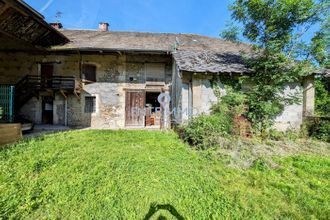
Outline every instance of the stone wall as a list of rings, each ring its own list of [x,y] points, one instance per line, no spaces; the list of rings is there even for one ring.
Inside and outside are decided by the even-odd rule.
[[[54,92],[53,111],[53,123],[62,125],[66,124],[70,126],[101,128],[125,128],[125,98],[126,90],[131,89],[135,89],[160,92],[166,90],[168,91],[172,75],[172,60],[169,56],[163,55],[145,55],[141,54],[129,55],[115,54],[79,55],[75,54],[67,55],[34,55],[22,53],[0,53],[0,83],[7,83],[14,84],[27,74],[32,75],[40,75],[40,63],[54,63],[54,75],[81,77],[81,68],[80,64],[92,64],[96,66],[96,83],[85,83],[80,98],[73,94],[66,94],[67,99],[59,92]],[[35,97],[27,101],[20,110],[20,114],[38,124],[42,122],[42,94],[37,98]],[[146,63],[162,64],[165,74],[163,84],[148,86],[145,79],[146,75]],[[97,108],[95,113],[85,113],[85,96],[96,96]]]
[[[159,92],[164,91],[171,94],[171,110],[177,110],[172,114],[174,123],[182,123],[188,120],[189,114],[196,115],[204,113],[209,115],[211,106],[218,101],[214,93],[211,84],[213,78],[213,74],[197,74],[186,72],[179,72],[176,67],[175,63],[169,55],[121,54],[102,54],[88,55],[84,54],[80,55],[76,54],[64,55],[34,55],[23,53],[0,53],[0,83],[14,84],[20,79],[27,74],[36,75],[40,74],[40,63],[54,62],[54,75],[73,76],[80,78],[81,72],[81,64],[94,64],[97,70],[96,75],[97,82],[84,85],[82,94],[78,97],[73,94],[68,94],[66,101],[63,95],[58,92],[54,94],[54,124],[67,124],[70,126],[75,126],[101,128],[125,128],[125,95],[127,90],[134,89]],[[303,111],[312,114],[314,106],[314,96],[313,79],[311,78],[304,83],[304,96],[303,103],[286,106],[284,112],[276,120],[276,127],[281,130],[289,128],[298,128],[302,120]],[[30,99],[21,109],[20,113],[36,123],[41,123],[42,115],[42,97]],[[146,63],[156,63],[163,64],[165,71],[165,77],[163,85],[148,85],[146,81]],[[97,104],[97,111],[91,114],[84,111],[85,101],[85,96],[95,96]],[[298,93],[303,93],[299,85],[291,85],[284,90],[285,95],[298,89]],[[188,112],[184,117],[181,113],[183,107],[188,107]]]
[[[20,79],[26,75],[40,75],[40,68],[39,64],[41,63],[54,62],[54,75],[71,76],[80,77],[79,55],[69,55],[71,56],[63,55],[39,55],[23,53],[8,53],[0,52],[0,84],[13,84],[17,83]]]
[[[174,87],[174,90],[177,91],[176,98],[177,96],[176,105],[180,108],[184,108],[188,106],[193,109],[193,115],[196,116],[202,114],[210,114],[210,109],[218,100],[212,88],[211,81],[216,82],[220,89],[221,95],[225,95],[224,85],[219,81],[215,80],[217,77],[205,74],[197,74],[184,72],[176,75]],[[305,82],[303,87],[301,83],[293,83],[286,85],[283,89],[283,96],[286,97],[293,96],[298,97],[297,102],[288,104],[285,107],[283,112],[275,120],[274,128],[283,131],[289,129],[299,129],[303,120],[303,109],[306,108],[310,110],[313,109],[314,97],[311,97],[314,93],[311,88],[311,80]],[[179,123],[184,123],[188,118],[185,112],[180,112],[174,116],[181,122]],[[188,82],[192,88],[192,103],[187,100],[188,96],[188,86],[183,82]],[[242,86],[245,91],[252,85],[248,83]],[[309,97],[305,96],[309,93]]]
[[[283,88],[283,92],[281,95],[284,97],[288,98],[293,96],[297,98],[296,102],[294,103],[290,103],[286,104],[282,113],[277,117],[276,117],[274,126],[277,130],[281,131],[285,131],[286,130],[291,129],[295,130],[300,129],[303,119],[303,88],[301,84],[302,83],[290,83],[292,84],[288,84]]]

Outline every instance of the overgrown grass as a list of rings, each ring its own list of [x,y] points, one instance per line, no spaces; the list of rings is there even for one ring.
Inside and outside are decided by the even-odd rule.
[[[166,209],[156,213],[170,218],[169,211],[188,219],[250,219],[290,218],[299,219],[330,219],[330,160],[328,155],[299,155],[275,159],[279,166],[275,169],[268,166],[261,160],[256,160],[252,167],[244,170],[225,166],[221,160],[201,154],[191,149],[181,142],[174,133],[139,131],[72,131],[47,136],[14,145],[0,151],[0,218],[24,218],[37,219],[41,218],[78,219],[82,218],[107,219],[141,219],[159,208]]]

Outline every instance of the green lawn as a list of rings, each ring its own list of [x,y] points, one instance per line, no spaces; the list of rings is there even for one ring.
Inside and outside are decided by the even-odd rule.
[[[154,216],[170,217],[169,210],[175,215],[190,219],[241,219],[298,218],[309,219],[330,219],[330,160],[329,156],[299,155],[275,159],[278,165],[275,169],[257,163],[249,169],[243,169],[230,167],[206,153],[202,154],[194,151],[180,141],[174,133],[168,133],[145,131],[71,131],[47,136],[20,143],[0,151],[0,218],[61,219],[93,218],[98,219],[142,219],[161,208]]]

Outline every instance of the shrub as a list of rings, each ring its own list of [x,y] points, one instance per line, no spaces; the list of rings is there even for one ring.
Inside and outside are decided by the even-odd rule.
[[[199,149],[207,149],[216,146],[220,137],[227,136],[231,133],[232,127],[232,119],[230,116],[222,114],[215,114],[211,115],[201,115],[190,120],[188,124],[184,125],[179,128],[179,133],[182,139],[186,142],[195,147]]]
[[[310,136],[323,141],[330,142],[330,124],[329,120],[321,119],[317,120],[310,121],[307,123],[308,133]]]
[[[213,114],[225,114],[233,116],[231,117],[238,116],[239,116],[245,113],[246,113],[247,108],[246,103],[247,99],[246,95],[242,92],[240,91],[236,91],[230,86],[229,86],[224,87],[226,88],[227,95],[223,96],[219,98],[219,102],[217,104],[213,105],[211,109]]]
[[[316,113],[321,116],[325,116],[330,114],[330,97],[329,86],[327,89],[327,85],[330,85],[330,79],[328,78],[322,78],[320,79],[316,79],[315,82],[315,94],[316,92],[315,107]]]

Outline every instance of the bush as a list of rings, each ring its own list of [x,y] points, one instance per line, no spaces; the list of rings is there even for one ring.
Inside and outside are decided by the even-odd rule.
[[[224,137],[222,136],[227,136],[231,133],[233,121],[231,117],[227,115],[221,114],[214,114],[212,115],[201,115],[190,120],[189,123],[179,128],[179,133],[182,139],[186,142],[195,147],[199,149],[206,149],[217,146],[218,142],[219,138]]]
[[[235,91],[232,87],[228,86],[224,87],[226,88],[227,95],[223,96],[219,98],[219,102],[217,104],[213,105],[211,109],[213,114],[227,114],[232,116],[230,117],[239,116],[243,114],[246,113],[247,107],[246,105],[247,99],[246,95],[243,92],[239,91]]]
[[[324,116],[326,116],[330,114],[330,97],[329,86],[327,89],[327,85],[330,85],[330,79],[328,78],[323,78],[319,79],[316,79],[315,82],[315,91],[316,95],[315,104],[315,108],[317,115]]]
[[[318,139],[323,141],[330,142],[330,124],[329,120],[321,119],[318,120],[310,121],[307,123],[308,132],[310,136]]]

